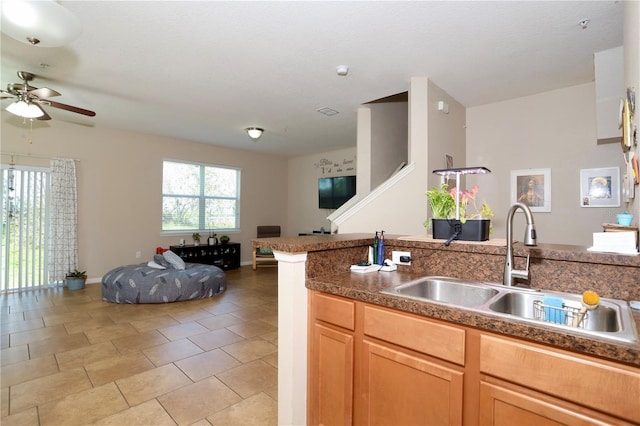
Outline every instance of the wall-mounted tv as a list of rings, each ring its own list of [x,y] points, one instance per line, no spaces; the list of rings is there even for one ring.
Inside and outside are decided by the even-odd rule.
[[[323,177],[318,179],[319,208],[324,209],[337,209],[356,194],[356,176],[341,176],[337,177]]]

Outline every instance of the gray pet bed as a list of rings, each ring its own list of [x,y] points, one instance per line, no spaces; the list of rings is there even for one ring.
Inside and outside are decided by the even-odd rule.
[[[170,269],[156,269],[144,264],[121,266],[109,271],[102,279],[102,290],[103,300],[110,302],[135,304],[142,303],[165,303],[206,298],[219,294],[226,290],[226,277],[223,270],[213,265],[196,264],[186,263],[184,270]]]

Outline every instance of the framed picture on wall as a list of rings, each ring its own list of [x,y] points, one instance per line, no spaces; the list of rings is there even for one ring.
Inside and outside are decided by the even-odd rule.
[[[620,171],[618,167],[611,167],[608,168],[580,169],[580,203],[581,207],[589,208],[594,207],[620,207]]]
[[[441,182],[442,184],[446,184],[449,190],[450,190],[456,186],[456,181],[454,177],[453,179],[449,176],[442,176],[441,178]],[[453,168],[453,156],[446,154],[445,157],[445,169],[449,169]]]
[[[511,170],[511,204],[518,202],[522,203],[528,206],[532,212],[551,212],[551,168],[537,169]]]

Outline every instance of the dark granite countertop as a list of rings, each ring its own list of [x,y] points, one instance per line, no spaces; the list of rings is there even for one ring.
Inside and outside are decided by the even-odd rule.
[[[384,294],[380,291],[425,275],[419,271],[360,274],[344,272],[346,268],[340,270],[312,271],[307,273],[306,288],[353,299],[470,327],[520,338],[618,362],[640,367],[640,343],[628,343],[586,336],[563,329],[506,318],[479,311],[425,301],[420,301]],[[289,253],[319,252],[340,249],[356,248],[372,244],[374,238],[369,234],[327,234],[310,236],[271,238],[253,240],[253,247],[265,247]],[[514,244],[514,255],[526,256],[530,252],[532,257],[589,264],[627,267],[640,268],[640,256],[631,256],[591,252],[581,246],[542,244],[532,248],[526,248],[520,244]],[[445,252],[477,253],[491,255],[505,255],[506,246],[498,244],[467,244],[456,242],[445,248],[441,241],[431,241],[427,238],[389,235],[385,234],[387,247],[399,246],[441,250]],[[640,311],[633,311],[637,330],[640,330]]]
[[[333,250],[333,249],[354,247],[372,244],[374,240],[370,234],[319,234],[306,236],[292,237],[263,238],[252,241],[254,247],[263,247],[290,253],[300,253],[314,251]]]
[[[319,251],[354,247],[373,244],[373,237],[369,234],[357,234],[324,234],[294,237],[265,238],[252,240],[253,247],[263,247],[290,253],[297,253]],[[640,256],[626,255],[588,251],[586,246],[551,244],[539,244],[535,247],[525,247],[517,242],[514,246],[514,255],[530,253],[532,257],[541,257],[552,260],[566,260],[578,262],[640,267]],[[385,234],[385,242],[388,247],[399,245],[406,247],[433,248],[448,251],[467,252],[491,254],[506,254],[506,246],[477,243],[472,245],[457,241],[445,248],[441,240],[431,240],[426,238]]]

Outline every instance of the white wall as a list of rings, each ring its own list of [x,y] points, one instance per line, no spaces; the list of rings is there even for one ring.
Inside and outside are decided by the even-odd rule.
[[[615,222],[615,215],[625,209],[624,205],[618,208],[580,208],[579,185],[580,169],[624,166],[619,144],[596,145],[595,83],[577,86],[467,109],[467,164],[485,166],[492,170],[491,174],[468,177],[467,186],[478,184],[480,188],[480,197],[487,200],[496,214],[493,221],[494,237],[505,237],[505,217],[510,205],[510,170],[551,168],[552,213],[534,213],[540,243],[591,245],[593,232],[602,232],[601,224]],[[516,220],[515,236],[520,239],[521,227]]]
[[[291,236],[300,233],[310,233],[314,230],[318,230],[322,227],[328,232],[331,228],[331,224],[326,218],[335,210],[323,209],[318,208],[318,178],[323,177],[357,175],[356,147],[350,148],[288,159],[288,220],[287,227]]]
[[[182,237],[191,242],[191,232],[169,236],[161,235],[162,159],[171,159],[232,166],[242,168],[240,233],[228,234],[233,241],[242,243],[242,260],[245,264],[251,261],[251,240],[256,237],[256,225],[281,224],[286,234],[287,212],[287,163],[287,158],[219,147],[185,140],[161,137],[119,130],[84,126],[54,119],[35,128],[32,134],[32,145],[27,140],[28,134],[22,120],[2,110],[2,151],[54,157],[77,158],[78,192],[78,209],[79,269],[87,270],[90,279],[99,278],[110,269],[121,265],[138,263],[152,258],[156,246],[168,247]],[[49,166],[49,160],[15,157],[16,164]],[[2,162],[7,164],[11,158],[2,154]],[[137,250],[143,255],[138,260],[135,256]]]
[[[466,162],[466,147],[465,138],[466,108],[450,96],[441,88],[431,82],[429,86],[428,137],[428,165],[427,170],[429,178],[429,186],[425,190],[439,185],[442,179],[432,171],[445,168],[445,155],[452,155],[454,162],[453,167],[479,166],[483,164],[472,164]],[[449,108],[449,114],[438,111],[437,106],[439,101],[445,101]],[[460,187],[464,188],[464,178],[462,178]]]
[[[371,111],[371,188],[375,188],[389,178],[402,162],[407,163],[408,157],[408,102],[389,102],[387,103],[376,103],[367,105]]]
[[[426,234],[423,224],[427,218],[427,200],[424,194],[430,184],[438,184],[439,178],[431,173],[432,158],[434,163],[439,165],[433,168],[443,168],[444,152],[451,153],[460,158],[464,158],[464,108],[448,95],[425,77],[416,77],[411,79],[409,94],[408,146],[409,160],[413,167],[412,171],[386,191],[378,195],[364,199],[356,207],[357,213],[344,214],[346,218],[340,218],[338,228],[340,233],[384,231],[391,234],[419,235]],[[448,116],[437,116],[437,104],[438,100],[445,100],[453,106]],[[427,141],[438,140],[433,147]]]

